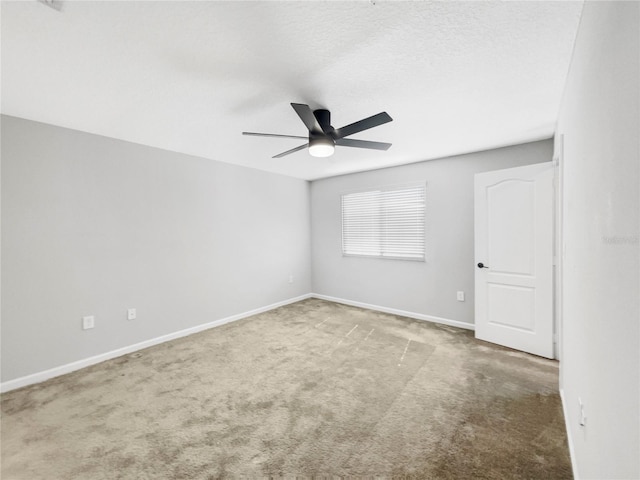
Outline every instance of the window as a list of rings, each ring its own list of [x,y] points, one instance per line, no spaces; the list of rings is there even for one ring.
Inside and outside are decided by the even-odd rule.
[[[414,260],[424,261],[425,257],[425,184],[414,184],[410,185],[385,187],[376,190],[342,194],[342,247],[343,255],[347,255]]]

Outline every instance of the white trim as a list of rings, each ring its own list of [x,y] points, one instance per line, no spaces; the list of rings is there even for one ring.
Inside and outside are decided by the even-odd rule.
[[[15,379],[0,383],[0,392],[5,392],[40,382],[62,375],[108,360],[169,341],[216,327],[286,305],[310,298],[312,294],[307,294],[231,316],[147,340],[94,356]]]
[[[360,302],[348,300],[330,296],[315,293],[311,293],[311,297],[348,305],[392,314],[446,325],[471,330],[475,330],[475,325],[465,322],[439,317],[417,313],[381,306]]]
[[[559,390],[561,401],[567,436],[567,440],[570,457],[571,460],[572,470],[574,480],[579,480],[578,470],[576,460],[575,452],[571,434],[570,425],[568,421],[568,413],[567,411],[564,391],[561,387]]]
[[[259,308],[161,336],[97,355],[15,379],[0,383],[0,392],[6,392],[37,383],[124,355],[146,348],[213,328],[274,309],[282,306],[304,300],[312,297],[343,304],[407,317],[466,329],[474,330],[474,325],[465,322],[411,312],[382,306],[359,302],[313,293],[309,293]]]

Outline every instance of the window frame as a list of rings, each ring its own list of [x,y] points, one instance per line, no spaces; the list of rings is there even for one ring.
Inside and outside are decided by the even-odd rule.
[[[371,187],[341,192],[340,197],[341,231],[341,251],[343,257],[353,257],[375,259],[394,260],[398,260],[420,262],[426,262],[426,235],[427,185],[426,181],[395,184],[391,184],[375,187]],[[422,223],[422,257],[411,256],[385,255],[384,249],[381,245],[379,255],[375,255],[364,253],[345,253],[345,231],[344,198],[349,195],[361,193],[374,192],[384,192],[402,190],[421,186],[423,198]],[[382,242],[382,237],[378,239]]]

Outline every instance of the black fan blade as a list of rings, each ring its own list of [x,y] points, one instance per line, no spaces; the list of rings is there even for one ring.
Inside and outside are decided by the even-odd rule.
[[[291,103],[291,105],[294,109],[307,128],[311,132],[318,133],[322,133],[323,131],[315,116],[309,106],[305,104],[301,104]]]
[[[308,142],[304,144],[274,156],[271,158],[280,158],[308,147]]]
[[[254,136],[274,137],[285,138],[306,139],[309,137],[307,136],[285,135],[281,134],[259,133],[253,132],[242,132],[243,135]]]
[[[351,147],[370,149],[381,150],[388,150],[392,144],[388,143],[380,142],[376,142],[363,140],[340,138],[335,141],[336,145]]]
[[[380,113],[359,121],[343,127],[336,130],[333,136],[336,140],[362,131],[387,123],[393,120],[385,111]]]

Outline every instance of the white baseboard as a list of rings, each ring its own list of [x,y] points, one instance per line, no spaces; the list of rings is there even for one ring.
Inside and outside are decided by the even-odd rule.
[[[348,305],[392,314],[446,325],[471,330],[475,330],[475,325],[455,320],[439,317],[411,312],[387,307],[360,302],[348,300],[320,294],[312,293],[311,297]]]
[[[473,330],[474,325],[454,320],[370,304],[358,302],[314,293],[310,293],[245,312],[151,339],[70,363],[39,372],[0,383],[0,392],[5,392],[44,381],[62,375],[108,360],[146,348],[213,328],[238,320],[312,297],[334,302],[383,312],[455,327]]]
[[[579,476],[576,462],[576,458],[574,448],[570,427],[568,420],[568,414],[566,406],[566,401],[564,393],[564,389],[560,388],[560,395],[567,436],[567,439],[574,480],[579,480]]]
[[[297,302],[312,297],[311,293],[289,299],[266,306],[210,322],[151,339],[94,356],[15,379],[0,383],[0,392],[5,392],[40,382],[62,375],[108,360],[159,344],[206,330],[261,313],[289,304]]]

